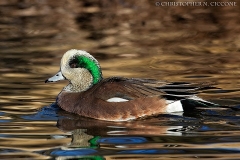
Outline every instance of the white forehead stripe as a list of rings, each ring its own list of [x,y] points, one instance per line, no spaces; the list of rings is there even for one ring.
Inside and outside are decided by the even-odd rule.
[[[67,66],[70,59],[76,55],[83,56],[85,56],[97,62],[97,60],[91,55],[87,52],[83,50],[71,49],[72,50],[68,50],[63,56],[61,60],[61,66]]]
[[[107,102],[124,102],[129,101],[129,100],[122,98],[116,97],[115,97],[108,99]]]

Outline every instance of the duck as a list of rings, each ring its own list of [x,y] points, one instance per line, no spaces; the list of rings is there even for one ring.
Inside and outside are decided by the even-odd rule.
[[[89,53],[83,50],[72,49],[63,54],[60,64],[60,70],[53,76],[45,81],[45,83],[61,81],[62,80],[68,80],[69,84],[63,88],[56,98],[56,104],[65,111],[76,114],[80,116],[107,121],[128,121],[161,114],[190,111],[200,106],[216,105],[213,103],[202,99],[196,96],[197,90],[209,87],[209,85],[203,84],[199,85],[181,82],[169,82],[152,79],[131,78],[115,77],[103,78],[102,71],[99,62]]]

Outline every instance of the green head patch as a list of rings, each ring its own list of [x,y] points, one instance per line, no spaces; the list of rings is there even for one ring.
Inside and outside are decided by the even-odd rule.
[[[90,57],[88,57],[81,55],[76,55],[76,57],[75,55],[71,61],[70,59],[69,66],[72,68],[86,68],[91,74],[93,78],[93,84],[97,84],[102,78],[102,73],[99,65],[97,61],[94,59]]]

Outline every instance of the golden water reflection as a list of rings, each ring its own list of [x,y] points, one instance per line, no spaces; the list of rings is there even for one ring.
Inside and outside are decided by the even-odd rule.
[[[221,155],[219,151],[210,151],[214,148],[223,149],[238,150],[240,144],[237,137],[239,133],[239,121],[228,119],[222,120],[203,117],[196,119],[189,123],[188,120],[183,119],[179,121],[179,117],[164,118],[160,117],[133,122],[114,124],[116,123],[101,122],[94,120],[73,118],[59,119],[54,115],[52,120],[43,120],[52,116],[51,112],[47,118],[43,114],[38,117],[26,118],[22,116],[34,115],[40,112],[42,107],[48,106],[54,102],[57,95],[67,83],[66,81],[52,84],[44,84],[45,79],[56,73],[59,69],[59,64],[62,53],[52,57],[55,61],[53,62],[49,61],[47,65],[39,63],[40,64],[21,64],[21,67],[13,68],[2,72],[6,72],[0,78],[1,82],[1,113],[3,113],[0,118],[2,122],[0,126],[0,130],[1,140],[0,145],[3,150],[15,148],[15,151],[11,154],[3,154],[7,157],[20,157],[23,155],[37,159],[43,159],[58,154],[60,159],[66,156],[59,156],[63,153],[78,152],[72,148],[84,148],[95,152],[87,154],[87,156],[98,154],[107,159],[122,158],[154,159],[162,155],[163,149],[170,153],[174,153],[174,157],[169,154],[164,154],[164,158],[172,158],[178,156],[186,158],[190,158],[192,153],[197,155],[199,149],[206,154],[201,156],[211,156],[216,152],[218,153],[215,158],[225,157],[227,155]],[[217,88],[209,91],[204,91],[199,95],[208,100],[214,100],[223,104],[238,105],[240,101],[238,95],[239,91],[238,66],[234,63],[232,59],[228,59],[223,55],[212,55],[210,60],[206,56],[197,55],[190,57],[186,57],[179,55],[162,53],[161,55],[151,54],[144,56],[131,57],[119,55],[107,58],[99,58],[103,72],[104,77],[115,76],[151,78],[169,81],[194,82],[209,82],[214,83]],[[120,137],[130,136],[133,138],[136,136],[147,138],[147,142],[140,144],[122,144],[106,143],[98,142],[94,149],[88,141],[97,136],[100,136],[100,140],[104,138],[111,137],[119,138]],[[210,129],[206,131],[197,128],[200,127],[216,128],[216,131]],[[196,128],[190,131],[183,131],[184,126]],[[180,151],[184,151],[187,150],[191,154],[176,154]],[[231,115],[227,112],[227,116],[238,117],[238,113]],[[235,63],[240,59],[233,54],[229,56],[235,56]],[[222,64],[223,59],[228,64]],[[124,151],[132,151],[133,153],[128,153]],[[141,157],[137,154],[143,152]],[[198,141],[204,144],[197,144]],[[199,119],[204,121],[199,123]],[[43,155],[43,157],[33,157]],[[107,150],[106,153],[101,150]],[[144,158],[144,152],[147,152]],[[55,153],[57,149],[59,152]],[[208,151],[212,153],[207,154]]]

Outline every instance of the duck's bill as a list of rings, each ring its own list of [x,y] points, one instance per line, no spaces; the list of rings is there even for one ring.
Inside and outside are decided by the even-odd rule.
[[[52,82],[60,81],[61,80],[65,80],[65,77],[63,76],[61,71],[60,71],[52,77],[46,80],[45,83]]]

